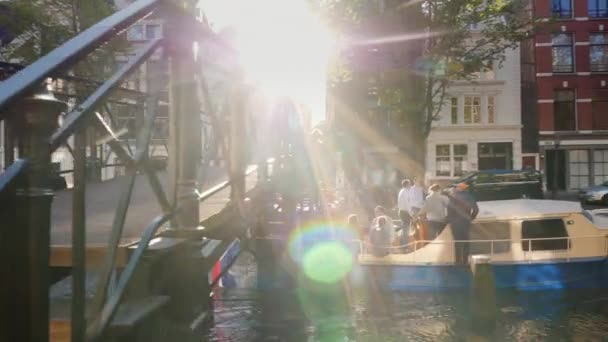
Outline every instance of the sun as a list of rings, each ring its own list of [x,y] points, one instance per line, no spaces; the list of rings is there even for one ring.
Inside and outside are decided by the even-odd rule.
[[[331,33],[312,12],[304,0],[203,0],[200,6],[216,29],[231,28],[236,34],[236,43],[239,54],[239,60],[249,80],[270,96],[288,96],[309,107],[314,118],[324,118],[327,65],[335,44]]]

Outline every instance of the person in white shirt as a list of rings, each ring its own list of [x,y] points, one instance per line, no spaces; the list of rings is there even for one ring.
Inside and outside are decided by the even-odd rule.
[[[397,201],[399,216],[402,222],[402,234],[405,234],[409,227],[411,218],[409,212],[410,212],[409,195],[409,191],[411,184],[408,179],[404,179],[401,183],[401,189],[399,192]]]
[[[424,195],[424,191],[420,179],[414,179],[414,184],[410,188],[408,192],[409,195],[410,215],[413,216],[417,215],[420,210],[424,205],[425,199]]]
[[[372,221],[369,233],[368,233],[370,242],[372,246],[372,253],[377,256],[383,256],[391,253],[391,248],[394,242],[395,236],[395,231],[391,219],[387,216],[383,207],[377,206],[374,211],[376,216]]]
[[[426,216],[428,223],[429,236],[434,239],[443,230],[447,223],[447,209],[449,201],[448,197],[442,194],[441,193],[440,185],[434,184],[429,188],[430,195],[426,199],[424,204],[418,214],[420,216]]]

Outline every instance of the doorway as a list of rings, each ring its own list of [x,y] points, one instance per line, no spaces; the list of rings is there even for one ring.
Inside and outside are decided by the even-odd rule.
[[[556,183],[557,187],[557,190],[566,190],[566,150],[561,150],[551,149],[546,151],[545,166],[547,186],[547,189],[553,189]]]
[[[513,162],[512,157],[513,153],[512,148],[512,143],[478,143],[478,170],[505,170],[512,169]]]

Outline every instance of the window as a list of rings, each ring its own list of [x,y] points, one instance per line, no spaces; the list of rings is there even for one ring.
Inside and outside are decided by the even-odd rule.
[[[481,108],[480,101],[480,97],[476,96],[465,96],[464,103],[464,123],[467,124],[476,123],[480,123],[480,112]]]
[[[139,25],[134,25],[128,29],[127,34],[127,40],[131,41],[144,40],[144,28],[142,24],[137,24]]]
[[[490,222],[488,223],[476,223],[471,226],[470,235],[470,239],[479,241],[488,240],[511,240],[510,229],[510,222]],[[510,252],[511,244],[509,241],[496,241],[492,243],[488,242],[484,242],[472,243],[470,247],[470,255],[481,254],[502,253],[506,253]]]
[[[495,73],[493,68],[493,64],[494,63],[490,62],[485,65],[473,62],[464,62],[463,66],[467,75],[468,75],[469,79],[474,80],[495,80]]]
[[[436,176],[450,176],[451,172],[450,153],[450,145],[436,145]]]
[[[146,39],[149,40],[158,39],[156,38],[161,38],[162,34],[161,32],[161,28],[160,24],[147,24],[145,29],[146,33]]]
[[[572,16],[572,0],[552,0],[552,13],[553,17],[560,18],[571,18]]]
[[[454,169],[453,176],[462,176],[467,172],[468,146],[463,144],[463,145],[453,145],[454,153]]]
[[[553,34],[552,41],[553,72],[558,72],[560,73],[565,72],[569,73],[574,71],[574,64],[572,40],[572,34],[568,33],[561,33],[557,34]]]
[[[451,100],[451,123],[453,124],[457,124],[458,122],[458,98],[454,97],[452,97]]]
[[[575,100],[574,90],[555,90],[554,111],[554,126],[556,131],[572,131],[576,130]]]
[[[494,123],[495,119],[495,97],[493,96],[488,96],[487,101],[488,101],[487,105],[488,123]]]
[[[592,104],[592,114],[593,124],[592,126],[594,130],[608,130],[608,89],[596,89],[593,91]]]
[[[589,17],[607,17],[608,15],[608,0],[588,0],[588,5]]]
[[[594,161],[593,160],[594,171],[593,169],[595,183],[596,185],[601,184],[608,180],[608,150],[594,150],[593,155]]]
[[[577,189],[585,188],[589,186],[589,155],[588,150],[569,150],[569,174],[570,188]]]
[[[564,223],[562,219],[543,219],[545,220],[523,221],[522,224],[522,249],[525,251],[560,250],[567,250],[569,246],[567,237],[568,237],[567,231]],[[530,239],[542,239],[540,240],[528,240]],[[549,240],[541,240],[543,239],[551,239]],[[555,239],[557,238],[564,238],[562,239]]]
[[[591,71],[608,71],[608,35],[603,33],[591,33],[590,36],[590,59]]]
[[[468,146],[465,144],[453,144],[455,145],[446,144],[444,145],[436,145],[436,176],[456,177],[464,175],[468,169]]]

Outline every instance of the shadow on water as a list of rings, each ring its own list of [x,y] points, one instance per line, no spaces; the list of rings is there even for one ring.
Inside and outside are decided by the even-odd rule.
[[[469,292],[428,293],[384,292],[372,287],[353,290],[341,282],[330,284],[319,284],[300,274],[293,289],[257,290],[246,278],[255,276],[249,276],[237,275],[237,284],[248,284],[234,289],[223,289],[217,292],[215,300],[215,313],[213,325],[205,334],[208,341],[319,341],[323,342],[348,341],[601,341],[608,335],[608,292],[573,291],[522,292],[502,291],[497,293],[496,324],[485,328],[471,319]]]

